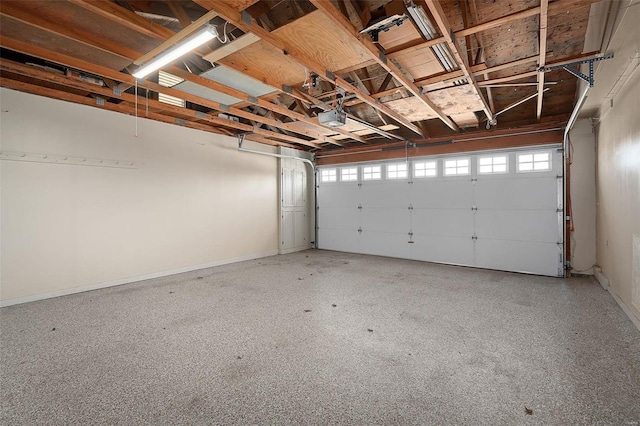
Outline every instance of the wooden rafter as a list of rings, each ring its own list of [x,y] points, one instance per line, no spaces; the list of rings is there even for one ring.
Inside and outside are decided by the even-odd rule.
[[[460,30],[453,33],[456,38],[463,37],[498,27],[508,23],[538,15],[541,11],[541,6],[536,6],[495,19]],[[425,42],[419,41],[413,41],[390,50],[386,53],[389,58],[394,58],[402,54],[406,54],[416,50],[432,46],[446,42],[445,37],[439,37]],[[584,5],[586,1],[594,1],[592,0],[560,0],[550,4],[548,10],[548,14],[556,14],[577,7]]]
[[[53,62],[98,75],[108,70],[111,78],[117,81],[133,84],[134,78],[126,74],[93,64],[75,59],[58,53],[27,45],[20,46],[20,42],[12,42],[4,36],[1,41],[2,47],[23,47],[15,50]],[[186,100],[212,109],[266,124],[279,125],[278,121],[262,117],[231,107],[224,106],[216,102],[204,99],[175,89],[167,88],[151,82],[143,82],[140,87]],[[252,131],[253,127],[240,123],[215,117],[214,124],[223,125],[245,131]],[[316,148],[317,144],[299,138],[282,135],[277,135],[280,139]],[[313,138],[315,134],[298,129],[294,129],[289,126],[278,126]],[[21,66],[21,73],[32,72],[30,76],[34,77],[37,70],[28,70],[33,67]],[[196,111],[184,108],[184,114],[197,114]],[[54,82],[59,82],[55,79],[63,76],[52,75],[48,77]],[[69,79],[65,77],[62,81],[70,83],[73,79]],[[267,136],[276,137],[275,133]],[[112,90],[104,89],[112,93]]]
[[[123,25],[140,33],[157,39],[166,40],[176,33],[169,29],[144,18],[129,10],[120,6],[113,2],[100,0],[68,0],[68,1],[103,17],[108,19],[113,22]]]
[[[452,30],[440,3],[436,0],[425,0],[427,5],[433,16],[440,31],[444,36],[446,43],[455,59],[460,67],[472,90],[482,104],[483,110],[489,120],[493,119],[493,112],[487,103],[478,85],[475,77],[466,58],[459,45],[452,36]]]
[[[242,100],[299,121],[324,129],[328,129],[327,127],[320,125],[316,119],[311,118],[306,115],[293,111],[285,107],[263,99],[251,96],[241,91],[211,80],[192,74],[175,66],[167,69],[171,73],[183,79]],[[343,134],[354,140],[364,143],[367,143],[363,138],[350,132],[344,131],[340,129],[330,128],[336,133]],[[329,143],[338,143],[330,137],[324,136]],[[324,137],[317,133],[316,138]]]
[[[539,45],[539,57],[538,64],[539,68],[544,67],[546,59],[547,34],[548,12],[548,0],[541,0],[539,23],[539,36],[540,40]],[[539,72],[538,75],[537,112],[537,119],[540,120],[542,112],[544,85],[545,76],[544,72]]]
[[[126,59],[132,57],[136,57],[141,54],[134,50],[94,35],[79,31],[70,26],[48,20],[41,16],[22,9],[19,5],[28,3],[3,2],[0,10],[0,14],[34,27],[53,33],[60,35],[68,39],[76,41],[92,48],[100,50],[109,54],[120,56]]]
[[[485,51],[483,47],[485,45],[481,31],[475,34],[478,44],[480,55],[479,59],[484,63],[485,57]],[[471,0],[469,4],[469,11],[471,15],[473,22],[478,22],[478,13],[476,4],[476,0]],[[490,107],[492,111],[496,111],[495,106],[493,95],[491,87],[486,86],[485,89],[487,93],[487,97]],[[484,81],[489,79],[489,72],[485,70],[481,75]],[[461,4],[466,4],[466,2],[462,2]]]
[[[537,70],[521,73],[506,77],[482,81],[478,83],[481,86],[485,86],[498,84],[530,77],[540,74]],[[585,59],[596,58],[599,52],[595,51],[593,52],[589,52],[584,54],[576,55],[559,60],[547,63],[546,66],[559,66],[569,64],[573,62]],[[490,69],[501,67],[500,65],[496,67],[489,68],[486,70],[492,70]],[[537,60],[538,56],[534,56],[534,60]],[[524,58],[528,60],[532,58]]]
[[[167,0],[167,4],[174,15],[179,21],[182,27],[185,28],[191,24],[191,20],[180,2],[176,0]]]
[[[205,24],[218,15],[215,11],[210,11],[205,14],[189,25],[178,33],[175,34],[153,49],[135,60],[133,64],[139,65],[144,63],[186,38],[198,30]]]
[[[330,0],[310,0],[312,4],[336,22],[343,33],[347,37],[350,42],[359,44],[369,51],[376,60],[379,65],[392,75],[395,79],[418,99],[444,123],[453,130],[458,131],[460,130],[456,123],[447,116],[433,101],[423,94],[421,89],[417,86],[392,62],[387,59],[370,39],[368,35],[360,35],[356,29],[350,22],[333,4]]]
[[[254,19],[245,14],[246,22],[240,13],[227,5],[215,0],[193,0],[197,3],[208,10],[216,10],[225,20],[246,32],[252,32],[266,42],[272,45],[297,62],[302,66],[316,73],[346,91],[355,95],[364,102],[400,123],[408,129],[423,137],[422,132],[420,128],[392,109],[384,105],[379,103],[372,97],[364,93],[342,78],[332,73],[327,71],[324,67],[311,58],[308,54],[289,42],[281,39],[258,25]]]

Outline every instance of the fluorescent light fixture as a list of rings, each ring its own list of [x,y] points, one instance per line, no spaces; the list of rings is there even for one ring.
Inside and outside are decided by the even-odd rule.
[[[211,25],[206,25],[205,27],[193,36],[183,41],[179,44],[165,52],[147,64],[141,67],[133,73],[133,76],[137,78],[142,78],[157,70],[196,48],[218,36],[218,33],[215,27]]]

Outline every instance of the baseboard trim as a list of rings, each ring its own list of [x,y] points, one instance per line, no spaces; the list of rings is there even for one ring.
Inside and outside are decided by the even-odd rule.
[[[208,263],[195,265],[147,274],[138,276],[130,277],[77,287],[33,295],[2,300],[0,300],[0,308],[20,304],[41,300],[64,296],[73,294],[131,283],[140,281],[168,276],[202,269],[266,257],[278,255],[278,249],[260,253],[256,253],[238,257],[225,259]]]
[[[609,292],[632,322],[640,332],[640,318],[636,317],[634,313],[624,302],[616,293],[609,288]]]

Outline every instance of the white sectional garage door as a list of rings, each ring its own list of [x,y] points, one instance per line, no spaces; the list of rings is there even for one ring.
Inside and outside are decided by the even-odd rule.
[[[324,249],[386,256],[552,276],[563,276],[563,225],[562,154],[556,145],[513,151],[502,151],[420,158],[406,160],[321,167],[318,172],[318,247]]]

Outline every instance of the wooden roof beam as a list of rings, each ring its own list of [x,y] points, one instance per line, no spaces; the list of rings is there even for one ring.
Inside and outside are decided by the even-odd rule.
[[[432,14],[440,31],[443,35],[450,50],[456,61],[460,67],[472,90],[481,102],[483,110],[490,122],[494,117],[494,113],[490,108],[481,91],[478,85],[475,77],[467,61],[466,56],[452,35],[452,30],[440,3],[436,0],[424,0]]]
[[[365,139],[357,135],[337,128],[331,128],[320,125],[318,121],[304,114],[299,113],[281,105],[259,98],[251,96],[241,91],[214,81],[188,72],[174,66],[166,69],[171,73],[183,79],[208,88],[240,99],[268,110],[311,125],[325,129],[329,129],[333,131],[344,135],[359,142],[366,143]],[[336,142],[330,137],[324,136],[330,141]]]
[[[536,6],[489,21],[482,23],[454,32],[456,38],[474,34],[500,26],[517,20],[524,19],[540,14],[541,10],[541,6]],[[445,37],[439,37],[434,39],[423,42],[410,42],[390,50],[386,53],[389,58],[394,58],[402,54],[406,54],[421,48],[429,47],[446,42]],[[550,4],[548,10],[548,14],[556,14],[577,7],[584,5],[586,1],[592,2],[595,0],[559,0]]]
[[[108,19],[113,22],[123,25],[140,33],[158,39],[164,40],[169,38],[175,34],[175,32],[163,26],[146,19],[127,9],[118,5],[113,2],[101,0],[66,0],[103,17]]]
[[[253,18],[245,12],[244,19],[242,14],[231,7],[221,2],[214,0],[194,0],[195,2],[208,10],[214,10],[218,12],[221,17],[238,28],[246,32],[252,32],[266,42],[271,44],[303,66],[348,92],[352,93],[369,105],[395,120],[410,130],[422,136],[421,129],[403,116],[385,105],[379,103],[372,97],[362,92],[348,82],[325,69],[307,54],[296,46],[288,42],[277,37],[272,33],[259,26]]]
[[[0,58],[0,69],[55,83],[96,93],[106,97],[122,99],[135,102],[134,95],[123,93],[119,95],[114,94],[113,90],[52,73],[48,73],[37,68],[8,61]],[[209,115],[185,108],[176,107],[155,101],[149,100],[149,105],[167,110],[168,107],[177,108],[179,113],[201,119],[205,118],[213,124],[222,125],[248,132],[253,132],[310,147],[317,148],[317,144],[300,138],[283,135],[255,128],[248,125]],[[175,89],[166,88],[151,82],[144,82],[139,87],[187,100],[232,115],[243,116],[248,119],[267,124],[277,123],[277,121],[246,112],[239,115],[237,109],[227,108],[215,102],[206,100]],[[122,73],[123,77],[128,75]],[[300,133],[299,129],[296,133]]]
[[[167,3],[171,11],[178,20],[183,28],[185,28],[191,24],[191,20],[180,2],[176,0],[167,0]]]
[[[540,10],[541,9],[539,20],[539,26],[540,30],[539,35],[540,40],[539,47],[539,54],[538,67],[540,68],[545,66],[547,41],[548,9],[548,0],[541,0]],[[545,73],[539,71],[538,76],[537,110],[537,119],[540,120],[542,111],[543,101]]]
[[[423,94],[421,88],[414,84],[393,62],[389,61],[386,57],[370,39],[368,35],[361,35],[351,23],[333,4],[330,0],[310,0],[313,5],[336,22],[344,35],[353,43],[358,43],[370,52],[378,64],[393,76],[396,80],[416,97],[429,109],[435,113],[440,120],[453,130],[458,131],[460,130],[456,123],[444,113],[433,101]]]
[[[139,56],[139,52],[102,38],[83,32],[78,31],[72,27],[61,24],[56,22],[52,22],[43,18],[39,15],[21,9],[19,5],[27,3],[3,2],[0,10],[0,14],[33,27],[52,33],[57,34],[63,37],[101,51],[127,59]]]

